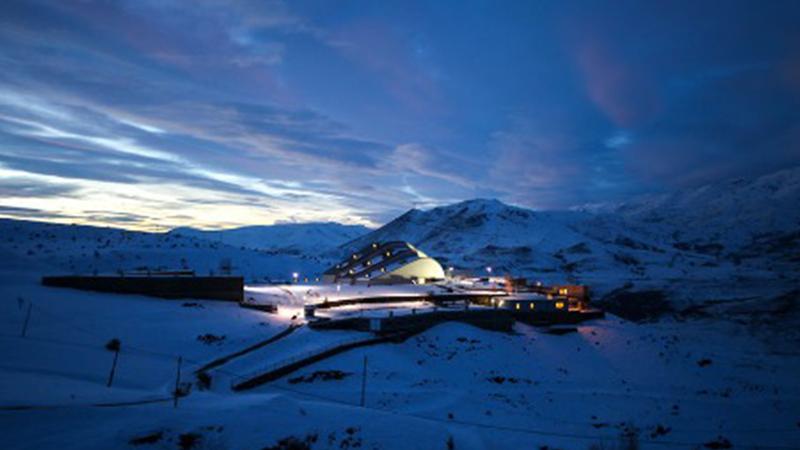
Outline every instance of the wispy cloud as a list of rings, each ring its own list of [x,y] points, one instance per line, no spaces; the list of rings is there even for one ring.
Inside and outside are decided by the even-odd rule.
[[[19,208],[18,218],[40,211],[54,220],[73,220],[148,228],[189,224],[205,226],[321,220],[374,224],[416,204],[432,205],[473,197],[493,197],[534,207],[558,207],[619,197],[675,184],[686,185],[800,162],[799,108],[797,6],[736,4],[724,9],[696,4],[594,6],[509,4],[500,9],[477,5],[367,3],[358,5],[274,1],[193,2],[131,1],[109,2],[6,1],[0,19],[0,201],[8,208]]]

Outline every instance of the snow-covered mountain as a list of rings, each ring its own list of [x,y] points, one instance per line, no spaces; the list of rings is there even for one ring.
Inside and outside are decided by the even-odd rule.
[[[537,212],[504,204],[497,200],[476,199],[424,211],[412,209],[379,229],[344,245],[347,250],[362,247],[374,241],[401,240],[410,242],[438,259],[443,263],[461,268],[478,269],[491,265],[499,271],[521,271],[529,273],[549,270],[558,265],[558,260],[552,255],[561,248],[579,244],[584,238],[570,226],[588,217],[585,213],[567,212]]]
[[[472,200],[424,211],[413,209],[375,231],[344,245],[341,252],[364,246],[373,241],[407,240],[446,264],[483,274],[486,266],[492,266],[495,274],[522,275],[552,283],[575,282],[590,284],[597,294],[612,301],[625,292],[647,292],[659,306],[687,310],[721,301],[735,303],[754,298],[777,298],[800,289],[796,280],[800,272],[800,167],[749,180],[735,180],[664,195],[643,197],[612,207],[567,211],[534,211],[504,204],[496,200]]]
[[[370,229],[360,225],[347,225],[331,222],[325,223],[305,223],[279,224],[267,226],[252,226],[222,230],[202,230],[186,227],[177,228],[171,231],[172,235],[198,238],[213,242],[252,249],[284,253],[309,255],[318,254],[368,233]]]
[[[372,233],[342,246],[340,251],[376,240],[407,239],[448,263],[481,271],[485,266],[554,282],[573,281],[590,283],[610,310],[633,318],[667,312],[704,319],[682,322],[665,320],[643,326],[611,316],[579,325],[574,333],[556,335],[519,323],[512,333],[496,333],[460,323],[443,323],[406,341],[380,344],[335,355],[243,395],[229,390],[231,380],[368,334],[359,331],[294,328],[303,309],[286,305],[281,314],[270,314],[216,301],[163,301],[147,297],[51,288],[38,283],[42,273],[189,267],[201,272],[215,270],[225,258],[250,279],[266,275],[286,279],[288,271],[319,271],[327,262],[314,254],[294,255],[177,233],[144,233],[108,228],[0,220],[0,405],[5,447],[25,449],[193,448],[459,448],[788,448],[799,440],[800,387],[795,378],[800,367],[796,229],[795,193],[774,198],[756,187],[765,181],[761,178],[718,193],[722,196],[689,202],[691,191],[661,200],[643,199],[603,211],[537,212],[483,199],[424,211],[413,210]],[[711,215],[704,212],[729,195],[739,199],[739,209],[760,216],[747,221],[723,208]],[[194,371],[210,362],[235,356],[202,384]],[[171,395],[176,384],[193,387],[176,408]],[[268,288],[299,296],[315,293],[299,285]],[[122,351],[112,356],[106,343],[118,338]],[[785,192],[795,176],[790,176],[774,192]],[[408,430],[415,430],[414,442],[409,446]],[[109,386],[111,364],[115,369],[113,386]],[[784,217],[768,220],[786,208]]]
[[[315,276],[344,253],[376,241],[407,240],[447,265],[481,274],[491,265],[495,274],[523,276],[549,283],[584,283],[591,286],[597,298],[612,306],[620,302],[657,312],[673,310],[712,315],[720,303],[747,311],[777,308],[799,295],[800,284],[800,167],[749,180],[735,180],[662,195],[640,197],[623,204],[566,211],[535,211],[484,199],[472,200],[424,211],[413,209],[371,233],[363,227],[326,223],[250,227],[220,231],[204,231],[182,228],[166,233],[146,233],[107,228],[0,220],[0,254],[24,266],[26,259],[54,271],[84,273],[151,268],[190,268],[202,273],[217,271],[229,261],[233,271],[250,279],[286,279],[293,272]]]

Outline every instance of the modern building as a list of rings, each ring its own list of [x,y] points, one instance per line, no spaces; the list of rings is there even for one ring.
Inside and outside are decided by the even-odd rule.
[[[517,312],[549,312],[560,311],[569,309],[569,302],[564,298],[559,298],[553,299],[552,297],[541,294],[533,293],[527,293],[523,294],[515,294],[499,299],[494,300],[498,302],[497,306],[501,308]]]
[[[445,273],[442,267],[435,259],[430,257],[409,243],[401,241],[392,241],[383,243],[375,242],[353,253],[346,259],[327,270],[323,275],[323,281],[331,283],[337,283],[394,284],[424,284],[445,279]]]

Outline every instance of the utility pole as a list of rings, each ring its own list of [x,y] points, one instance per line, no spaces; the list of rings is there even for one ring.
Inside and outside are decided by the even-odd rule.
[[[119,339],[115,338],[106,343],[106,349],[114,352],[114,357],[112,365],[107,383],[107,387],[111,387],[113,382],[114,376],[119,354],[121,347],[121,343]]]
[[[181,371],[182,359],[180,355],[177,364],[177,372],[175,385],[174,396],[174,408],[177,408],[178,404],[178,399],[180,392],[179,393]]]
[[[24,338],[26,335],[28,325],[31,314],[32,304],[33,303],[29,302],[25,320],[23,326],[21,333],[21,337]]]
[[[361,393],[360,406],[363,407],[365,406],[365,390],[366,386],[367,368],[367,357],[365,354],[363,361],[362,383],[361,388]]]

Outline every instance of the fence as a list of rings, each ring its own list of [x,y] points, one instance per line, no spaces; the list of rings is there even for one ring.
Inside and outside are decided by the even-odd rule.
[[[361,337],[350,339],[318,349],[311,350],[298,354],[262,368],[249,374],[234,378],[231,382],[231,389],[235,391],[247,390],[275,380],[306,366],[343,352],[354,348],[386,342],[402,338],[399,335],[365,338]]]

